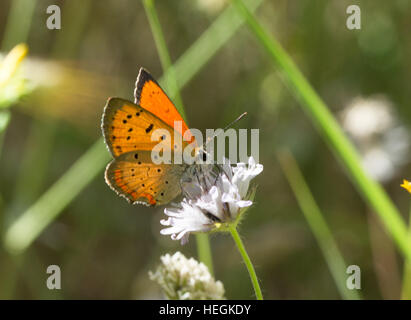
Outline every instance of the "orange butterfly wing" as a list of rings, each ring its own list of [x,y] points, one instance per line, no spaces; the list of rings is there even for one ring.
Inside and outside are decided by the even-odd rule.
[[[149,72],[143,68],[140,68],[136,83],[136,86],[134,94],[136,104],[149,111],[162,120],[171,127],[174,127],[174,121],[181,121],[182,125],[182,131],[178,130],[183,137],[186,131],[188,131],[189,143],[194,141],[194,136],[191,135],[187,125],[176,108],[175,106],[167,95],[153,78]]]
[[[151,141],[152,133],[158,129],[168,130],[170,142],[164,141],[164,149],[170,148],[172,159],[176,153],[180,153],[187,144],[177,132],[176,136],[178,140],[174,139],[174,129],[150,112],[131,102],[120,98],[109,98],[105,107],[102,122],[102,130],[105,141],[114,159],[106,168],[105,178],[108,185],[120,195],[132,203],[140,203],[153,206],[168,203],[181,192],[179,185],[181,176],[186,168],[186,164],[154,164],[151,159],[151,151],[160,141]]]
[[[141,68],[137,79],[135,93],[135,103],[119,98],[110,98],[107,102],[104,112],[102,122],[103,135],[114,160],[107,166],[105,176],[106,181],[112,189],[132,203],[141,203],[153,206],[168,203],[181,192],[180,178],[188,166],[184,164],[154,164],[151,159],[151,151],[160,141],[151,141],[151,135],[157,129],[163,129],[167,130],[171,139],[170,145],[173,158],[176,153],[181,153],[184,147],[195,140],[183,119],[172,102],[158,84],[146,70]],[[181,121],[181,129],[176,128],[178,141],[174,141],[174,121]],[[188,132],[189,141],[183,141],[182,137]]]
[[[134,158],[135,152],[127,153],[121,155],[111,162],[106,168],[105,179],[107,183],[116,193],[125,198],[132,203],[138,203],[152,206],[166,204],[176,197],[181,192],[180,187],[180,178],[187,166],[183,165],[164,165],[166,164],[157,165],[151,162],[151,151],[138,151],[138,160]]]
[[[150,151],[160,142],[151,140],[152,134],[156,129],[163,129],[167,130],[171,139],[170,144],[174,151],[182,151],[177,149],[188,144],[183,141],[183,145],[178,141],[174,142],[174,132],[173,128],[166,124],[156,116],[131,102],[120,98],[109,98],[105,107],[102,122],[103,135],[110,151],[114,157],[118,156],[125,153],[137,150],[145,150]],[[181,142],[182,138],[178,136]]]

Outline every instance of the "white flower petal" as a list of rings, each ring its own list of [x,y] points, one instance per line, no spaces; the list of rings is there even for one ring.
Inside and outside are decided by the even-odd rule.
[[[263,170],[263,166],[256,163],[254,159],[250,157],[247,165],[244,163],[238,163],[235,167],[231,167],[228,160],[216,170],[211,165],[204,165],[200,167],[193,167],[186,173],[185,180],[191,182],[187,184],[190,190],[183,190],[188,199],[186,198],[181,202],[179,207],[166,209],[163,211],[169,218],[166,220],[160,220],[161,224],[168,227],[161,230],[161,234],[170,235],[173,240],[181,240],[182,244],[187,242],[190,233],[197,232],[207,232],[214,228],[216,220],[225,223],[229,223],[235,220],[241,208],[252,206],[252,201],[244,199],[247,195],[250,181]]]
[[[263,166],[260,164],[256,164],[254,159],[250,156],[248,163],[248,167],[243,163],[239,163],[236,168],[233,168],[234,175],[232,179],[233,184],[237,186],[241,197],[243,198],[247,195],[249,184],[252,179],[263,171]]]
[[[192,258],[188,259],[179,252],[172,255],[168,254],[161,256],[160,260],[161,262],[155,272],[149,272],[150,279],[156,281],[163,289],[169,299],[186,299],[184,300],[193,299],[197,300],[212,299],[224,299],[224,288],[221,282],[216,280],[211,276],[207,267],[202,263],[197,262],[196,260]],[[180,240],[183,241],[187,234]]]
[[[246,200],[240,200],[242,201],[237,201],[237,205],[241,208],[248,207],[252,205],[252,201],[248,200],[244,201]]]

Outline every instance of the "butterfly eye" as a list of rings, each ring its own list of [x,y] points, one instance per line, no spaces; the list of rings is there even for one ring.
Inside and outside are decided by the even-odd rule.
[[[203,152],[202,156],[202,160],[205,162],[207,160],[207,156],[206,153]]]

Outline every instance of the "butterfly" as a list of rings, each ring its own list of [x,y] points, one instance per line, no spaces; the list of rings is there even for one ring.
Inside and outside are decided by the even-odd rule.
[[[106,183],[118,194],[134,204],[138,203],[150,206],[155,206],[167,204],[181,193],[181,177],[187,172],[190,165],[185,163],[177,164],[171,164],[165,163],[157,164],[152,161],[152,150],[159,141],[152,141],[152,133],[157,129],[167,130],[171,137],[170,150],[173,156],[181,152],[187,145],[196,139],[191,135],[187,125],[171,100],[146,69],[140,68],[134,92],[135,103],[121,98],[109,98],[104,109],[102,120],[102,130],[105,142],[113,158],[106,168],[105,175]],[[174,128],[174,121],[181,121],[181,128]],[[185,134],[189,137],[188,141],[181,139]],[[177,145],[177,140],[183,142]]]

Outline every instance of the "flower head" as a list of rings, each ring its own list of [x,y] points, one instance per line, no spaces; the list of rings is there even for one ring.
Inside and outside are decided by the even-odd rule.
[[[155,272],[149,272],[150,279],[157,282],[162,288],[169,299],[188,300],[203,300],[210,299],[219,300],[224,299],[224,286],[220,281],[216,281],[211,275],[208,269],[204,264],[199,262],[192,258],[188,259],[182,254],[177,252],[173,255],[167,254],[161,257],[161,263]]]
[[[27,54],[28,52],[28,46],[22,43],[15,46],[8,54],[0,63],[0,86],[1,86],[10,80],[15,73],[18,67]]]
[[[393,102],[387,97],[383,95],[372,95],[374,96],[356,98],[348,105],[344,109],[342,113],[342,125],[357,147],[362,158],[362,162],[363,166],[370,176],[380,182],[386,182],[392,179],[400,168],[410,161],[409,153],[411,141],[411,136],[396,112]]]
[[[171,235],[172,240],[181,240],[182,244],[187,242],[190,233],[201,232],[209,232],[215,230],[224,230],[228,224],[237,223],[242,212],[253,204],[252,199],[253,194],[249,190],[250,181],[263,170],[263,165],[255,163],[254,159],[250,157],[247,165],[244,163],[239,163],[236,167],[232,167],[228,161],[223,165],[218,166],[208,165],[195,165],[187,173],[182,182],[183,190],[185,197],[179,205],[173,208],[167,208],[164,212],[169,218],[165,220],[161,220],[161,224],[169,227],[161,230],[161,234],[166,235]]]
[[[405,179],[403,179],[403,184],[399,185],[408,191],[410,194],[411,192],[411,182]]]

